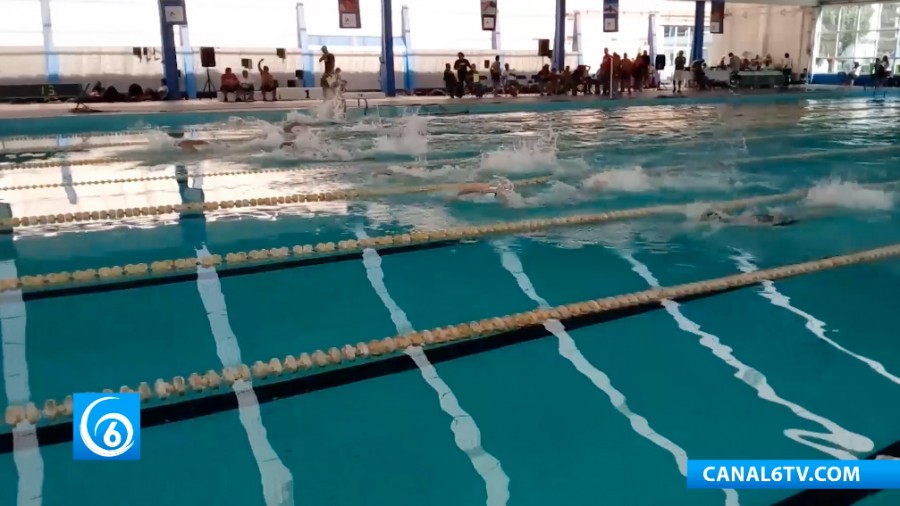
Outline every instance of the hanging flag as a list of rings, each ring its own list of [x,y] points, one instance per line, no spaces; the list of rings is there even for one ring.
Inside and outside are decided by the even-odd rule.
[[[361,28],[360,9],[359,0],[338,0],[340,23],[340,29],[357,29]]]
[[[482,29],[485,31],[494,31],[496,27],[497,9],[497,0],[481,0],[481,9]]]
[[[710,34],[724,34],[725,1],[712,1],[710,9]]]
[[[618,32],[619,9],[619,4],[618,0],[604,0],[603,15],[603,32]]]

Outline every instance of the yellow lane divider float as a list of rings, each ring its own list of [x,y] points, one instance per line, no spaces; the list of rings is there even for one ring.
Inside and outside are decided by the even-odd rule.
[[[174,180],[178,178],[173,175],[164,175],[162,176],[146,176],[127,178],[123,178],[104,180],[91,180],[79,182],[65,183],[43,183],[28,185],[19,185],[0,188],[0,191],[5,190],[28,190],[76,186],[101,185],[110,184],[140,182],[168,180]],[[230,171],[205,172],[201,175],[205,178],[214,177],[247,175],[287,172],[298,172],[308,170],[339,169],[344,169],[352,167],[348,165],[329,165],[327,166],[309,166],[277,168],[260,168]]]
[[[674,286],[656,288],[620,295],[485,319],[478,321],[407,333],[391,337],[294,355],[288,355],[282,359],[277,357],[247,365],[193,373],[168,380],[161,378],[152,383],[142,382],[136,388],[121,386],[119,392],[138,392],[143,402],[154,400],[161,401],[227,388],[238,382],[297,374],[313,374],[320,369],[353,362],[367,361],[399,354],[408,348],[416,346],[428,349],[468,339],[489,339],[497,334],[540,325],[548,321],[564,321],[570,318],[597,314],[748,286],[840,267],[876,261],[900,256],[900,243],[856,253]],[[41,408],[33,403],[9,406],[5,414],[5,423],[13,427],[25,421],[35,425],[42,419],[50,421],[64,420],[72,416],[72,397],[68,396],[62,401],[51,399],[44,402]],[[104,389],[109,394],[113,389]]]
[[[292,204],[381,198],[387,196],[410,194],[455,191],[470,183],[443,183],[437,184],[346,190],[306,194],[297,194],[269,197],[208,202],[111,209],[98,211],[88,211],[26,217],[7,218],[0,220],[0,229],[8,229],[12,227],[22,227],[116,219],[123,219],[174,214],[211,212],[223,209],[243,208],[261,206],[288,205]],[[550,176],[511,181],[517,187],[533,186],[546,183],[550,180]],[[204,174],[205,178],[215,174]]]
[[[490,236],[534,232],[556,227],[587,225],[660,215],[683,214],[686,204],[672,204],[555,218],[493,223],[488,225],[459,227],[432,232],[422,231],[375,237],[359,240],[349,240],[264,249],[207,256],[202,259],[195,257],[155,261],[149,264],[144,263],[35,275],[0,280],[0,292],[21,289],[29,291],[60,287],[71,284],[78,285],[115,282],[119,280],[173,275],[193,271],[199,266],[224,268],[282,262],[294,259],[327,256],[359,252],[367,248],[384,249],[452,240],[472,240]],[[788,193],[709,203],[714,208],[724,210],[740,209],[761,204],[788,201],[804,197],[808,191],[802,190]]]

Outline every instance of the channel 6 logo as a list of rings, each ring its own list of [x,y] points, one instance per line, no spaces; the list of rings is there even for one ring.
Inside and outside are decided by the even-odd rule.
[[[73,397],[73,460],[140,460],[140,393],[75,393]]]

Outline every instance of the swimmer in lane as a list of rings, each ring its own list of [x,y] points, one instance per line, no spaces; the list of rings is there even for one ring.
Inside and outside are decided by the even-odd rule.
[[[740,215],[735,216],[724,212],[713,210],[709,210],[700,216],[700,222],[727,224],[725,225],[752,226],[765,226],[776,227],[792,225],[798,223],[799,219],[779,213],[771,213]]]
[[[493,197],[505,205],[509,203],[509,198],[514,191],[514,185],[509,179],[497,177],[491,183],[468,183],[461,185],[457,194],[457,198],[463,197],[469,195],[481,195],[489,197]]]

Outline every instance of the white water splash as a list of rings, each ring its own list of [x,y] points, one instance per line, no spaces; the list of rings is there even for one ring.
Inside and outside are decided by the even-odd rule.
[[[857,183],[838,180],[830,180],[817,184],[809,190],[805,200],[806,204],[812,206],[831,206],[851,209],[870,210],[889,210],[893,208],[895,199],[894,193],[884,190],[872,188],[867,188]]]
[[[763,291],[758,294],[768,300],[775,306],[780,307],[806,320],[805,328],[818,338],[838,350],[864,363],[877,373],[894,383],[900,385],[900,378],[886,370],[883,364],[877,361],[850,351],[826,336],[826,324],[812,315],[792,305],[789,297],[779,292],[774,283],[770,279],[762,282]],[[746,251],[735,249],[739,254],[731,257],[736,263],[739,270],[745,273],[755,272],[759,269],[755,264],[753,255]]]
[[[787,408],[800,418],[817,423],[829,432],[822,433],[798,429],[788,429],[784,431],[785,436],[799,443],[813,448],[840,460],[850,460],[857,459],[856,453],[869,452],[875,447],[871,439],[844,429],[831,420],[815,414],[797,404],[781,398],[768,383],[766,376],[759,371],[739,361],[732,353],[732,349],[722,343],[718,337],[702,330],[700,325],[685,317],[680,310],[680,304],[671,300],[665,300],[661,302],[665,309],[676,322],[681,330],[698,336],[700,344],[708,349],[718,358],[736,370],[734,376],[755,390],[760,398]],[[628,252],[618,251],[619,255],[632,266],[632,270],[640,276],[652,287],[660,287],[659,283],[647,266],[636,259]],[[827,442],[834,446],[822,444],[816,441]]]

